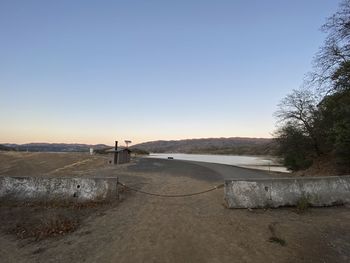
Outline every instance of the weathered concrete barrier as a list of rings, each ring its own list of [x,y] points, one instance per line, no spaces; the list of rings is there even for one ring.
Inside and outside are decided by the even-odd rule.
[[[0,200],[3,201],[76,201],[80,202],[91,201],[101,201],[116,198],[117,194],[117,178],[54,178],[32,177],[0,177]]]
[[[225,180],[225,200],[229,208],[255,208],[268,207],[295,206],[301,201],[306,202],[312,206],[329,206],[339,204],[350,204],[350,176],[333,176],[331,177],[313,177],[293,178],[249,179]]]

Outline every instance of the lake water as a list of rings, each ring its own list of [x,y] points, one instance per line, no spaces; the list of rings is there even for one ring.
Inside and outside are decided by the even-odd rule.
[[[262,170],[268,170],[288,173],[289,171],[284,167],[278,164],[276,158],[264,156],[255,156],[221,155],[197,154],[168,153],[152,153],[147,157],[152,158],[157,158],[166,159],[169,157],[173,157],[174,159],[181,160],[196,161],[214,163],[232,165],[248,168],[252,168]]]

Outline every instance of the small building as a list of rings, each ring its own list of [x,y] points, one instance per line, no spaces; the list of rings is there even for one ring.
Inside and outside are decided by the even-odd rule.
[[[105,151],[108,153],[113,153],[113,155],[112,164],[118,165],[116,164],[122,164],[130,162],[131,151],[129,148],[123,147],[118,147],[118,143],[116,140],[115,145],[115,147],[116,148]]]

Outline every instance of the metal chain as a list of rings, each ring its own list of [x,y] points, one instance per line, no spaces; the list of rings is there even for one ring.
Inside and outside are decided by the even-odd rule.
[[[221,188],[224,187],[224,184],[222,184],[218,185],[206,190],[198,192],[186,194],[170,195],[164,194],[160,194],[147,192],[134,188],[128,186],[118,181],[117,184],[119,184],[128,189],[132,191],[148,195],[160,197],[174,198],[183,197],[193,196],[202,194],[216,190]]]

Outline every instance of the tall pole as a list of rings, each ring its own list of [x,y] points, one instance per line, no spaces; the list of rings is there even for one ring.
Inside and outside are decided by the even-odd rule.
[[[118,164],[118,151],[117,153],[118,147],[118,141],[115,141],[115,145],[114,158],[114,162],[112,163],[117,164]]]

